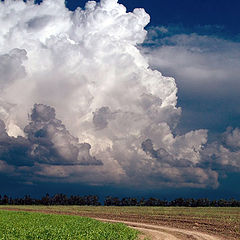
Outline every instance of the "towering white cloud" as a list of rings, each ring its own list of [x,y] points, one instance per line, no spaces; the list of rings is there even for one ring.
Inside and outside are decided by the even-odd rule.
[[[176,136],[171,132],[176,126],[182,109],[176,107],[177,101],[177,87],[173,78],[165,77],[158,71],[151,70],[147,61],[137,48],[146,38],[145,26],[149,23],[150,17],[143,9],[136,9],[132,12],[127,13],[126,8],[115,0],[103,0],[99,3],[92,1],[86,3],[85,9],[78,9],[71,13],[65,6],[63,0],[46,0],[38,6],[31,1],[25,3],[20,1],[6,0],[0,3],[0,19],[1,23],[0,36],[0,75],[1,92],[0,112],[12,141],[27,140],[35,144],[31,153],[37,155],[30,167],[17,167],[17,171],[32,179],[42,180],[48,178],[53,180],[62,178],[66,181],[78,181],[92,184],[101,183],[126,183],[155,185],[194,186],[203,187],[208,185],[217,186],[217,173],[209,168],[202,168],[200,150],[207,141],[207,130],[193,131],[181,136]],[[1,160],[1,169],[9,169],[17,164]],[[31,116],[31,123],[23,130],[28,123],[27,114],[35,103],[42,103],[34,106]],[[66,126],[70,134],[55,117],[54,108],[58,117]],[[58,155],[59,163],[55,157],[56,150]],[[39,136],[45,139],[40,143]],[[75,166],[68,166],[71,161]],[[22,138],[15,138],[20,134]]]

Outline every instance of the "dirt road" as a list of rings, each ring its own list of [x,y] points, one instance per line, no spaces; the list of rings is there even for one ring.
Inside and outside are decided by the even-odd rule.
[[[129,226],[138,230],[143,233],[144,233],[141,237],[140,239],[144,239],[144,237],[147,237],[152,240],[223,240],[223,238],[196,231],[192,231],[183,229],[175,228],[171,227],[161,226],[150,224],[139,223],[135,222],[123,221],[104,219],[100,218],[96,218],[94,219],[106,222],[119,222],[124,223]]]

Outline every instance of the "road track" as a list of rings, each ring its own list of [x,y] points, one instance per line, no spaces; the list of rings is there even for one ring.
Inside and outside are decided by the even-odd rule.
[[[205,233],[204,233],[198,231],[194,231],[176,228],[150,224],[138,223],[139,222],[123,221],[106,219],[98,218],[93,218],[104,222],[119,223],[123,223],[133,228],[138,230],[143,233],[145,234],[140,237],[140,239],[144,239],[144,237],[148,237],[152,240],[224,240],[223,238]]]

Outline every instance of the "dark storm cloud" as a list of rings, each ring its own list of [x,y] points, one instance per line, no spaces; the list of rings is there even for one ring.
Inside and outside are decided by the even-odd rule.
[[[35,165],[37,163],[55,165],[102,165],[101,161],[90,155],[90,151],[91,145],[87,143],[79,143],[77,138],[74,138],[66,129],[60,120],[55,118],[55,112],[54,108],[41,104],[35,104],[31,116],[31,122],[25,127],[24,131],[27,137],[17,137],[17,138],[8,136],[6,131],[4,122],[0,119],[0,160],[4,162],[4,164],[14,166],[26,166],[30,167]]]
[[[109,107],[103,107],[97,110],[97,111],[93,113],[93,123],[97,130],[100,130],[106,128],[108,124],[108,121],[114,118],[114,116]]]
[[[6,131],[4,122],[0,119],[0,160],[5,161],[6,163],[10,165],[21,166],[30,166],[34,164],[34,160],[30,158],[29,157],[29,151],[31,147],[31,144],[26,138],[22,137],[18,137],[16,138],[8,136],[7,132]]]
[[[154,159],[162,163],[166,163],[172,166],[173,167],[184,168],[193,167],[194,165],[192,162],[186,159],[175,159],[172,155],[168,153],[168,151],[163,148],[155,149],[154,148],[153,144],[151,139],[146,139],[142,144],[142,148],[144,152],[148,154]]]
[[[24,131],[27,135],[30,142],[32,144],[31,155],[40,162],[44,163],[60,165],[101,165],[102,163],[94,157],[91,156],[89,151],[91,147],[89,143],[79,143],[78,139],[74,137],[67,131],[65,127],[60,120],[55,118],[55,109],[45,105],[41,104],[35,104],[31,116],[31,121],[28,126],[25,127]]]
[[[224,175],[225,175],[226,172],[239,172],[240,170],[240,131],[239,127],[234,129],[229,127],[219,138],[218,141],[215,141],[209,144],[203,149],[202,153],[202,157],[205,161],[202,162],[203,165],[200,167],[204,167],[208,166],[218,171]]]
[[[142,144],[142,148],[144,152],[151,155],[151,157],[157,159],[159,161],[164,162],[164,161],[168,162],[172,162],[173,160],[172,156],[164,149],[162,148],[155,150],[153,146],[152,140],[150,139],[146,139]]]

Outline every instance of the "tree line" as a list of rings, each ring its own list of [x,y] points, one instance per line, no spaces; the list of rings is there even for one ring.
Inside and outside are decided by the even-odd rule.
[[[228,199],[210,200],[206,198],[195,199],[193,198],[177,198],[173,200],[169,201],[151,197],[146,199],[144,198],[139,199],[135,198],[127,197],[122,198],[107,196],[104,200],[103,205],[106,206],[166,206],[199,207],[240,207],[240,201],[235,199]],[[6,195],[0,196],[0,205],[69,205],[94,206],[98,206],[102,205],[97,195],[90,195],[86,196],[72,195],[69,197],[66,195],[61,193],[51,196],[47,194],[39,199],[33,198],[29,195],[26,195],[22,198],[11,198]]]
[[[7,195],[1,196],[0,194],[0,205],[81,205],[98,206],[102,204],[99,201],[99,197],[95,195],[82,196],[76,195],[71,195],[69,198],[67,195],[60,193],[61,194],[56,194],[52,196],[48,194],[39,199],[33,198],[30,195],[26,195],[22,198],[14,198],[8,197]]]
[[[116,197],[113,197],[109,196],[105,198],[104,205],[107,206],[167,206],[192,207],[240,207],[240,201],[233,199],[225,200],[227,199],[214,200],[210,200],[206,198],[202,198],[198,199],[190,198],[187,199],[183,198],[177,198],[171,201],[165,200],[163,200],[156,198],[151,197],[146,199],[142,198],[143,199],[138,200],[135,198],[124,198],[120,199]]]

